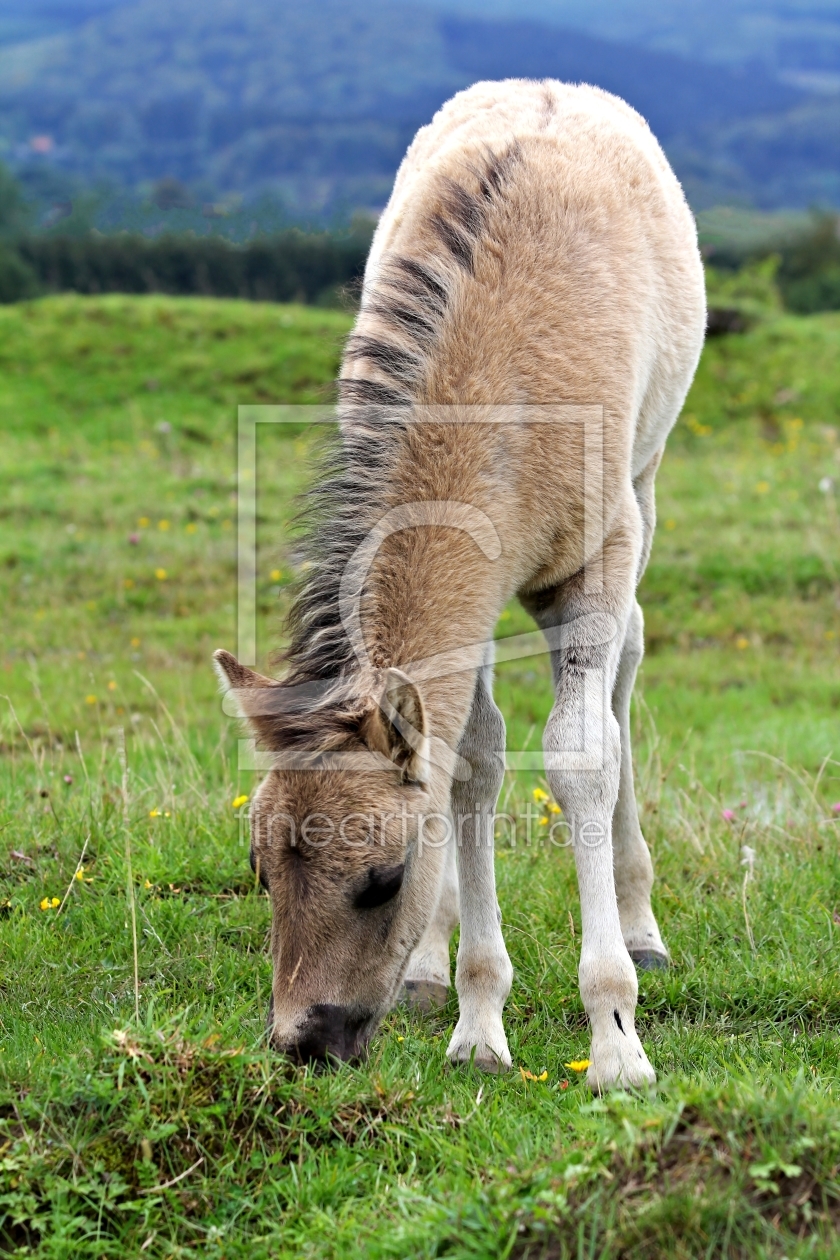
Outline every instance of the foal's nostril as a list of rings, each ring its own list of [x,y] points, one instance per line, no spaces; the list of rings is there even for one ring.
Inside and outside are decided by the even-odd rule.
[[[367,1013],[361,1015],[346,1008],[329,1004],[318,1004],[309,1008],[302,1022],[300,1032],[295,1041],[284,1045],[274,1045],[277,1049],[299,1063],[309,1062],[350,1061],[359,1058],[365,1047],[372,1017]]]

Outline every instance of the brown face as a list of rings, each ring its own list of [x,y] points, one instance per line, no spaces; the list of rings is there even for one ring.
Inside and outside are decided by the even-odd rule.
[[[310,752],[350,752],[362,768],[273,769],[263,782],[252,804],[252,865],[270,896],[272,904],[272,949],[274,972],[268,1030],[273,1046],[297,1059],[357,1058],[396,997],[411,954],[425,930],[436,903],[448,824],[430,798],[426,716],[418,688],[401,672],[391,668],[380,681],[377,697],[356,694],[341,718],[319,709],[312,724]],[[279,685],[239,664],[229,653],[217,652],[216,663],[224,682],[235,690],[239,713],[247,718],[263,746],[282,754],[289,733],[276,716]]]
[[[298,1060],[353,1059],[360,1055],[378,1023],[396,999],[409,957],[424,931],[436,896],[441,854],[433,824],[424,822],[418,846],[418,815],[430,812],[429,797],[422,785],[401,783],[399,773],[386,770],[359,774],[330,770],[272,771],[259,790],[252,808],[252,864],[272,901],[273,988],[268,1030],[274,1047]]]

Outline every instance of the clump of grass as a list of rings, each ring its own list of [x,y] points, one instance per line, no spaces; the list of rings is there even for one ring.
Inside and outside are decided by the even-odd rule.
[[[102,1254],[114,1254],[149,1235],[150,1222],[176,1229],[179,1215],[187,1211],[196,1231],[216,1217],[219,1191],[235,1187],[240,1202],[259,1202],[267,1181],[304,1155],[337,1146],[360,1151],[373,1146],[388,1126],[411,1126],[417,1113],[427,1109],[422,1098],[403,1084],[344,1071],[315,1077],[309,1070],[294,1070],[261,1048],[226,1047],[218,1031],[196,1040],[171,1024],[162,1028],[151,1018],[143,1027],[113,1030],[86,1060],[65,1062],[43,1073],[36,1092],[7,1079],[0,1090],[0,1217],[4,1221],[0,1237],[7,1247],[37,1246],[49,1239],[48,1251],[96,1237]]]
[[[831,1251],[840,1217],[840,1113],[835,1105],[817,1106],[801,1081],[766,1094],[747,1081],[737,1081],[720,1090],[701,1085],[670,1085],[659,1100],[646,1102],[620,1095],[592,1103],[581,1123],[585,1136],[547,1165],[514,1182],[506,1192],[488,1194],[487,1219],[496,1217],[499,1242],[506,1235],[507,1246],[497,1252],[519,1260],[566,1260],[582,1253],[652,1258],[721,1255],[742,1258]]]

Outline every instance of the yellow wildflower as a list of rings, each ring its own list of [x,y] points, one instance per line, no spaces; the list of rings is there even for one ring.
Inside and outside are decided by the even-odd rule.
[[[550,799],[549,794],[541,788],[537,787],[533,791],[532,795],[535,802],[539,803],[546,802]]]
[[[588,1058],[583,1060],[574,1060],[564,1064],[565,1067],[578,1072],[582,1072],[588,1069],[591,1061]]]
[[[138,526],[141,528],[145,528],[149,527],[150,523],[149,518],[145,516],[141,516],[138,520]]]
[[[273,569],[270,574],[271,581],[277,582],[281,580],[282,574],[281,570],[277,569]]]
[[[135,636],[131,640],[130,645],[134,648],[138,648],[141,644],[141,639]]]
[[[167,576],[167,571],[163,568],[157,568],[155,571],[155,576],[157,580],[162,581],[166,580]]]
[[[170,527],[170,521],[163,519],[158,521],[158,529],[161,531],[168,531]]]
[[[755,487],[756,492],[760,494],[765,494],[769,492],[770,486],[769,482],[765,481],[759,481]]]
[[[114,691],[117,689],[117,685],[115,681],[110,680],[107,685],[109,691]]]
[[[88,705],[95,705],[97,702],[97,698],[94,694],[90,694],[86,696],[85,701]]]
[[[548,1077],[548,1073],[545,1069],[541,1074],[536,1075],[525,1069],[520,1065],[520,1073],[523,1081],[529,1081],[527,1080],[542,1082],[546,1081]]]
[[[736,646],[739,650],[743,650],[749,647],[749,640],[742,636],[741,636],[736,639]]]
[[[40,901],[39,906],[40,910],[43,911],[50,909],[50,898],[45,897]]]
[[[149,811],[149,818],[155,818],[160,816],[161,811],[155,808]]]
[[[75,872],[75,880],[82,882],[85,876],[85,869],[83,865]]]
[[[232,801],[232,809],[238,809],[249,801],[249,797],[246,793],[238,796]]]
[[[197,530],[197,525],[193,522],[189,522],[186,527],[186,533],[190,534],[194,534]]]

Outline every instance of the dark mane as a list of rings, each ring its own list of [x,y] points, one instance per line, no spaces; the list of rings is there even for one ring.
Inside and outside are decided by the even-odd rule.
[[[304,575],[287,618],[289,642],[275,662],[288,667],[284,683],[290,686],[319,682],[340,682],[356,661],[339,614],[339,588],[346,566],[370,530],[377,507],[387,493],[390,474],[405,433],[405,407],[386,407],[367,404],[353,408],[354,424],[350,430],[332,435],[322,456],[315,485],[305,496],[298,520],[305,530],[301,549]]]
[[[281,688],[289,698],[275,718],[285,747],[301,743],[333,713],[336,730],[350,724],[350,712],[344,713],[342,697],[350,702],[349,676],[355,672],[356,659],[339,614],[339,588],[346,566],[381,513],[406,436],[411,406],[418,395],[453,296],[452,262],[472,276],[476,250],[486,229],[492,205],[501,195],[520,153],[514,145],[502,156],[485,153],[481,165],[464,172],[474,191],[451,179],[445,180],[427,226],[444,248],[439,257],[385,256],[375,288],[364,298],[357,326],[347,342],[346,360],[375,370],[376,375],[343,376],[339,381],[339,416],[345,424],[329,443],[302,508],[304,577],[287,619],[288,645],[274,660],[287,670]]]

